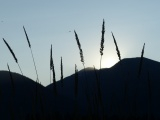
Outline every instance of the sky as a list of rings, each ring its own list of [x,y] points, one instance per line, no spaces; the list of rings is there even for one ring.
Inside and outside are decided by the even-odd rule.
[[[149,58],[156,61],[160,61],[160,53],[159,55],[160,47],[160,13],[159,15],[160,7],[160,0],[94,0],[56,0],[15,0],[14,1],[8,0],[1,0],[0,9],[0,38],[4,38],[12,48],[18,60],[19,65],[20,65],[24,75],[36,81],[36,74],[30,50],[22,27],[25,26],[31,45],[38,73],[39,79],[42,85],[46,86],[46,85],[50,84],[50,48],[52,43],[53,51],[53,61],[55,66],[56,80],[60,80],[60,58],[63,57],[63,62],[64,78],[74,73],[74,67],[76,63],[78,70],[84,69],[80,59],[79,50],[75,39],[74,30],[77,32],[83,51],[85,67],[93,67],[93,64],[98,70],[100,67],[100,53],[99,51],[100,47],[102,24],[104,18],[105,22],[105,35],[104,48],[102,60],[102,68],[109,68],[119,61],[111,32],[113,32],[121,54],[121,59],[127,58],[140,57],[142,48],[144,43],[146,44],[144,53],[144,57]],[[2,39],[0,40],[0,70],[7,70],[7,63],[8,63],[12,72],[21,73],[16,63]]]

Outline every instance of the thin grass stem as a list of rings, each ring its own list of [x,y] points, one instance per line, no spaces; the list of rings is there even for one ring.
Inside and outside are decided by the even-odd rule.
[[[39,82],[39,79],[37,70],[34,58],[31,46],[27,33],[24,26],[23,27],[26,37],[27,41],[31,52],[32,58],[34,65],[35,69],[38,82]]]

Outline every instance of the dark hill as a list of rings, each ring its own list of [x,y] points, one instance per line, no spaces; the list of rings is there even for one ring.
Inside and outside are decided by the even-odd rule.
[[[126,117],[142,117],[144,118],[154,116],[160,118],[160,80],[160,63],[143,57],[142,69],[139,77],[139,68],[140,58],[127,58],[129,59],[124,59],[113,66],[113,67],[105,69],[97,70],[92,69],[82,70],[78,73],[79,78],[78,85],[78,104],[82,107],[80,111],[81,114],[91,114],[100,115],[104,114],[109,117],[113,116]],[[62,89],[60,80],[57,83],[59,95],[60,93],[70,99],[75,100],[75,93],[74,95],[75,87],[75,74],[69,76],[64,79],[64,86]],[[98,78],[100,78],[99,82],[97,82],[96,73],[98,74]],[[48,85],[47,88],[52,90],[52,85]],[[100,85],[97,84],[100,83]]]
[[[22,120],[25,118],[31,119],[31,117],[35,117],[40,116],[42,117],[47,116],[51,116],[58,113],[64,115],[64,113],[70,113],[71,108],[71,101],[68,100],[61,96],[59,96],[55,98],[53,94],[53,91],[51,91],[47,89],[43,86],[24,76],[20,75],[16,73],[12,73],[13,79],[13,84],[12,84],[9,72],[5,71],[0,71],[0,119],[7,120],[15,119],[16,120]],[[65,107],[62,103],[66,104]],[[34,116],[31,115],[35,114],[34,115]]]
[[[139,68],[140,58],[130,58],[122,60],[110,68],[106,68],[99,70],[91,68],[82,69],[78,73],[78,93],[76,98],[75,95],[75,73],[65,78],[64,79],[64,87],[61,86],[61,81],[57,81],[57,88],[58,94],[56,97],[53,93],[53,84],[49,85],[45,87],[26,77],[16,73],[12,73],[13,79],[13,85],[8,71],[0,71],[0,118],[4,120],[40,120],[40,119],[44,120],[63,119],[61,118],[70,119],[77,119],[77,117],[80,119],[86,119],[82,117],[87,116],[87,119],[94,117],[96,119],[100,119],[100,117],[105,116],[107,120],[111,118],[114,119],[129,119],[133,118],[146,119],[160,119],[160,73],[160,63],[146,58],[143,59],[141,73],[139,76]]]

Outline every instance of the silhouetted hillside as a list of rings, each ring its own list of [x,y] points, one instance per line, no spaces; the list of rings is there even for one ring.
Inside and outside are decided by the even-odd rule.
[[[68,110],[68,114],[69,113],[71,109],[70,107],[71,101],[68,101],[60,96],[59,96],[55,98],[53,94],[54,93],[49,90],[48,90],[43,86],[24,76],[20,75],[16,73],[12,73],[13,79],[13,85],[11,81],[9,72],[5,71],[0,71],[0,119],[6,120],[10,120],[14,118],[16,120],[22,120],[28,116],[29,119],[32,115],[33,114],[39,116],[50,116],[57,113],[62,113],[60,114],[67,113]],[[67,103],[64,108],[63,104]]]
[[[122,117],[125,116],[129,116],[150,117],[148,116],[160,117],[160,94],[159,96],[160,88],[160,63],[146,58],[143,59],[141,74],[138,78],[140,58],[127,58],[129,59],[124,59],[116,64],[112,67],[106,69],[96,70],[100,79],[100,91],[98,87],[95,71],[91,69],[87,70],[86,71],[82,70],[78,73],[79,77],[78,84],[78,103],[83,109],[80,113],[86,114],[90,113],[90,109],[92,109],[91,113],[95,114],[99,113],[101,115],[103,111],[108,116],[118,116]],[[75,84],[75,74],[69,76],[64,79],[64,86],[62,89],[60,80],[57,82],[58,88],[58,92],[71,99],[75,100],[74,90]],[[51,84],[46,88],[52,89]],[[103,110],[101,108],[101,104],[103,104]],[[90,96],[88,101],[87,96]],[[103,100],[99,100],[100,97]],[[101,93],[99,94],[99,90]]]
[[[140,73],[139,70],[140,58],[130,58],[122,60],[110,68],[106,68],[99,70],[91,68],[82,69],[78,73],[78,80],[74,73],[63,80],[63,88],[60,81],[56,82],[57,86],[57,96],[54,95],[53,84],[49,85],[45,87],[24,76],[20,75],[16,73],[12,73],[13,79],[13,84],[11,81],[10,75],[8,71],[0,71],[0,118],[4,120],[24,120],[32,120],[32,119],[36,120],[43,119],[41,120],[66,119],[85,119],[92,118],[97,119],[101,119],[103,115],[107,119],[129,119],[133,118],[146,119],[160,118],[160,77],[160,63],[143,57],[142,68]],[[75,93],[76,89],[76,84],[79,92]],[[78,82],[75,82],[75,77]]]

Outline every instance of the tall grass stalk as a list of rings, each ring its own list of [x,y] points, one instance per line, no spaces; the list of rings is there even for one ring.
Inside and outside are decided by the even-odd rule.
[[[83,65],[84,69],[85,76],[86,82],[86,87],[85,85],[86,89],[87,90],[88,83],[87,82],[87,78],[85,66],[83,53],[80,42],[79,41],[78,35],[77,35],[76,31],[74,31],[76,40],[77,41],[78,49],[79,47],[81,61]],[[87,92],[88,91],[86,91],[86,92]]]
[[[137,86],[138,88],[137,84],[138,86],[138,81],[136,81],[137,83],[135,87],[135,94],[134,97],[135,95],[134,100],[133,109],[134,107],[133,111],[134,110],[135,117],[137,117],[137,95],[138,93]],[[145,43],[144,43],[141,54],[141,56],[139,64],[138,75],[138,79],[140,79],[141,72],[143,61],[143,57],[144,53]]]
[[[61,68],[60,66],[61,70],[61,87],[63,87],[64,86],[63,81],[63,65],[62,56],[61,58],[61,66],[60,64]]]
[[[14,84],[13,77],[8,64],[7,65],[9,71],[11,82],[12,90],[13,96],[15,93],[15,88]]]
[[[144,53],[145,43],[144,43],[141,54],[141,57],[139,65],[138,78],[140,77],[142,68],[143,61],[143,57]]]
[[[111,31],[113,39],[115,44],[118,57],[121,62],[121,57],[120,52],[118,48],[118,46],[115,38],[112,32]]]
[[[18,60],[15,55],[13,51],[9,45],[3,37],[4,44],[5,43],[12,55],[15,60],[15,61],[17,64],[19,68],[22,75],[23,75],[23,73],[20,66],[18,62]]]
[[[57,91],[56,80],[54,67],[52,53],[52,46],[51,44],[50,56],[51,54],[50,58],[51,56],[50,61],[50,68],[53,73],[53,86],[54,94],[57,95]]]
[[[51,75],[53,67],[52,52],[52,49],[50,49],[50,85],[52,80],[52,75]],[[52,45],[51,44],[51,46],[52,46]]]
[[[105,27],[105,22],[103,18],[102,30],[102,34],[100,46],[100,53],[101,57],[100,60],[100,70],[101,68],[101,64],[102,58],[104,47],[104,41]]]
[[[37,81],[39,81],[37,70],[34,58],[31,46],[27,33],[24,26],[23,25],[24,32],[29,46],[31,53],[34,65],[37,77]]]
[[[85,93],[88,105],[89,115],[93,114],[92,113],[92,112],[91,108],[92,110],[91,106],[89,94],[88,87],[87,76],[85,66],[83,53],[80,42],[79,41],[78,35],[77,35],[76,31],[74,31],[75,35],[75,36],[77,43],[80,53],[81,62],[82,62],[84,68],[85,78],[85,83],[86,83],[84,87],[85,87]]]

